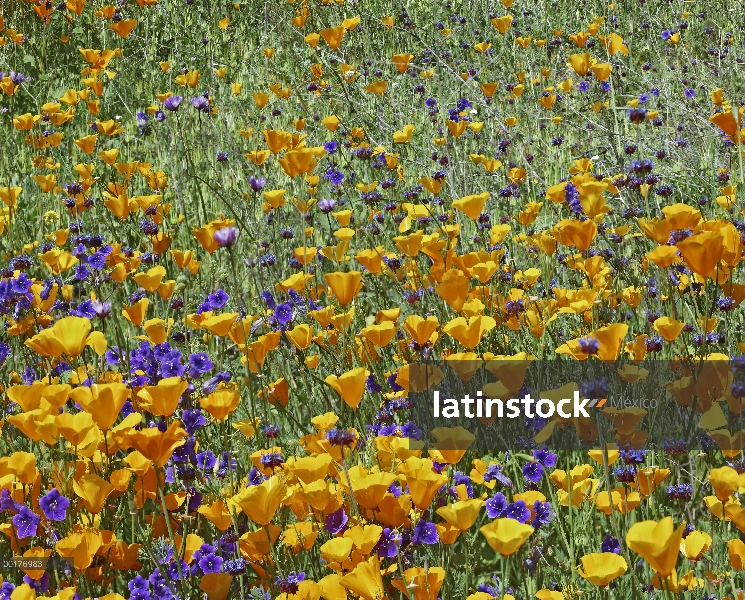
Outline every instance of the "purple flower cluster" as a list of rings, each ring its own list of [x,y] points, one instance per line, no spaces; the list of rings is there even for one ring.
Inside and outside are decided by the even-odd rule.
[[[693,489],[692,485],[685,483],[681,484],[669,485],[666,491],[668,497],[673,500],[681,500],[686,501],[691,500],[693,493]]]
[[[278,576],[275,582],[280,591],[288,595],[297,593],[300,583],[305,580],[305,572],[291,572],[285,577],[280,577]]]
[[[346,528],[348,521],[348,516],[342,506],[336,511],[328,514],[325,518],[325,530],[332,535],[337,535],[343,532]]]
[[[550,503],[537,500],[534,503],[532,512],[527,506],[524,500],[518,500],[512,503],[508,503],[505,497],[500,491],[492,497],[486,500],[485,505],[488,517],[492,519],[499,518],[510,518],[523,523],[532,522],[530,523],[535,529],[547,523],[554,517]]]
[[[228,302],[229,298],[228,294],[223,289],[219,289],[208,295],[204,301],[197,306],[196,314],[201,314],[205,312],[215,311],[223,307]]]
[[[18,318],[27,310],[32,307],[33,295],[30,289],[33,282],[23,271],[15,278],[4,279],[0,280],[0,314],[8,314],[12,312],[14,318]]]
[[[501,465],[495,464],[490,464],[487,468],[483,478],[485,483],[489,483],[494,480],[504,487],[514,488],[514,486],[510,479],[503,474]]]
[[[70,504],[70,500],[61,494],[57,488],[53,488],[44,496],[39,499],[39,505],[47,519],[53,521],[62,521],[66,518],[67,510]]]

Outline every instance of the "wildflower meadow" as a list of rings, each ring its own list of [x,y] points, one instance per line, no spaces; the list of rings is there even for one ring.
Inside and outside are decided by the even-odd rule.
[[[738,2],[687,0],[328,0],[0,0],[0,600],[472,600],[745,599],[745,275],[740,267],[745,247],[745,123],[745,14]]]

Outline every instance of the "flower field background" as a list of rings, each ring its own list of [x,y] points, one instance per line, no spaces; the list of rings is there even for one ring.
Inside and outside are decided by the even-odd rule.
[[[0,19],[0,364],[0,599],[230,599],[365,600],[640,598],[743,599],[745,552],[743,428],[727,429],[725,416],[741,415],[745,343],[742,206],[745,21],[736,3],[683,1],[321,1],[124,0],[112,6],[96,1],[3,0]],[[593,419],[534,419],[535,438],[509,451],[477,452],[465,428],[426,430],[413,418],[411,394],[436,389],[442,369],[421,362],[445,360],[467,381],[470,364],[492,366],[504,394],[525,395],[523,364],[533,360],[611,361],[632,361],[619,372],[630,390],[648,374],[643,361],[667,362],[681,377],[667,389],[701,429],[696,445],[677,440],[646,448],[637,426],[648,412],[641,408],[603,409],[617,429],[616,444],[588,452],[551,449],[553,429],[573,429],[588,444],[598,439]],[[583,393],[608,396],[604,381],[578,382]]]

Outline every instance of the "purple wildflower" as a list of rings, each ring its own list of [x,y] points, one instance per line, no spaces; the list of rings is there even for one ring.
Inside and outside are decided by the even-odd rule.
[[[164,108],[170,111],[176,111],[179,107],[182,101],[183,101],[183,97],[176,95],[175,96],[171,96],[165,100],[163,104]]]
[[[415,546],[423,544],[432,545],[438,543],[439,537],[436,527],[433,523],[428,522],[424,519],[420,519],[412,530],[411,543]]]
[[[231,247],[235,244],[238,232],[237,228],[233,227],[227,227],[219,229],[215,232],[214,237],[215,242],[221,247]]]
[[[249,184],[251,188],[254,192],[259,192],[264,187],[266,183],[266,179],[262,177],[257,178],[252,175],[249,178]]]
[[[54,488],[44,496],[39,499],[39,505],[47,519],[53,521],[63,521],[66,516],[66,511],[70,504],[70,500],[61,494],[57,488]]]
[[[487,515],[492,519],[504,517],[508,506],[505,496],[500,491],[494,496],[486,500],[485,504]]]
[[[607,534],[601,545],[602,552],[606,553],[612,553],[619,554],[621,549],[620,542],[616,539]]]
[[[344,531],[348,521],[348,516],[342,507],[338,509],[338,510],[327,515],[325,519],[325,528],[327,532],[336,535]]]
[[[35,536],[39,524],[42,519],[32,511],[26,505],[21,505],[20,509],[16,515],[12,518],[12,522],[16,529],[18,538],[21,539]]]
[[[541,480],[544,470],[543,466],[538,462],[531,462],[524,465],[522,469],[523,474],[528,481],[532,483],[537,483]]]

